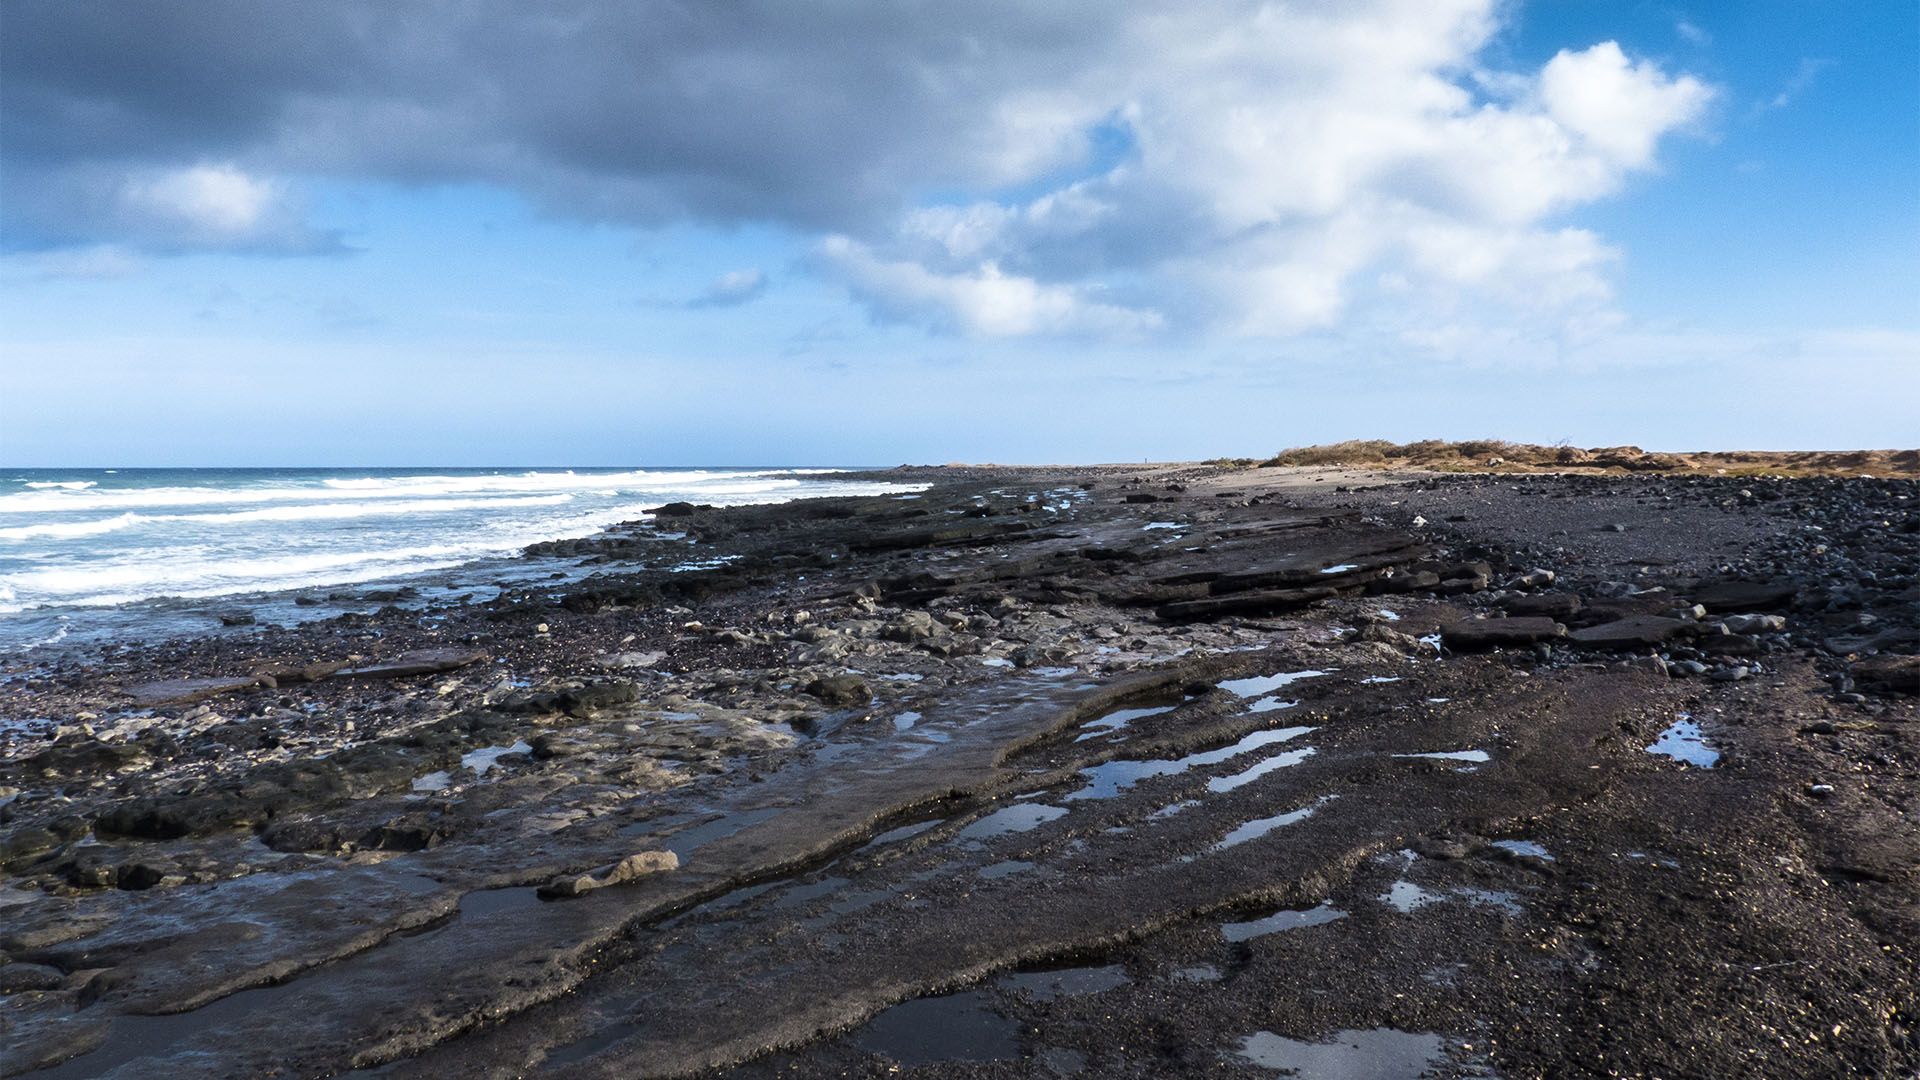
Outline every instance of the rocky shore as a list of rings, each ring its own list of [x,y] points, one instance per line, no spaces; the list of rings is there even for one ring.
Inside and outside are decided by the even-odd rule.
[[[594,571],[483,604],[411,606],[400,593],[368,594],[364,612],[290,628],[246,623],[195,639],[39,650],[0,662],[0,1076],[1126,1077],[1322,1075],[1476,1077],[1910,1077],[1920,1070],[1920,728],[1920,485],[1911,479],[1469,473],[1220,466],[898,469],[925,492],[724,509],[676,504],[596,537],[529,549]]]

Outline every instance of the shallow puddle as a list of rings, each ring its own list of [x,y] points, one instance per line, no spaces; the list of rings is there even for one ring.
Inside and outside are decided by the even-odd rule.
[[[451,786],[451,775],[449,771],[441,770],[422,775],[412,780],[411,791],[418,793],[435,793],[445,791]]]
[[[1492,846],[1509,851],[1517,855],[1534,857],[1547,861],[1554,861],[1553,857],[1545,847],[1532,841],[1522,840],[1498,840],[1492,842]]]
[[[1462,751],[1394,754],[1398,758],[1420,758],[1475,763],[1485,763],[1490,761],[1490,754],[1483,750],[1466,750]]]
[[[1082,770],[1080,775],[1091,781],[1087,787],[1064,796],[1063,801],[1073,801],[1111,798],[1140,781],[1151,777],[1178,774],[1186,768],[1177,761],[1160,759],[1140,761],[1116,760]]]
[[[1156,706],[1120,709],[1085,722],[1082,733],[1075,739],[1076,743],[1122,729],[1135,720],[1168,712],[1176,708],[1176,703]]]
[[[1432,893],[1409,881],[1402,880],[1394,883],[1389,890],[1378,897],[1379,901],[1389,905],[1402,914],[1407,914],[1427,905],[1440,901],[1442,897],[1437,894]]]
[[[1662,755],[1704,769],[1712,769],[1720,756],[1705,740],[1698,726],[1689,719],[1681,719],[1663,731],[1655,742],[1646,748],[1647,752]]]
[[[1082,769],[1080,775],[1091,781],[1087,787],[1064,797],[1062,801],[1073,801],[1111,798],[1140,781],[1157,776],[1176,775],[1197,766],[1214,765],[1272,744],[1289,740],[1313,731],[1313,727],[1290,727],[1256,731],[1230,745],[1215,750],[1199,752],[1175,759],[1117,760]],[[1275,768],[1296,763],[1304,754],[1296,753],[1279,756],[1254,766],[1248,779]],[[1208,785],[1216,791],[1230,790],[1230,787],[1213,788],[1217,780]],[[1230,785],[1236,787],[1248,780]]]
[[[881,1012],[856,1031],[851,1039],[857,1047],[886,1056],[902,1066],[913,1067],[945,1061],[1007,1061],[1019,1059],[1018,1023],[993,1011],[993,995],[984,989],[907,1001]]]
[[[956,840],[976,840],[1030,830],[1068,814],[1067,808],[1035,803],[1023,803],[1006,807],[980,818],[956,833]]]
[[[1243,942],[1259,936],[1290,930],[1326,924],[1347,917],[1346,912],[1324,903],[1316,907],[1302,910],[1286,909],[1258,919],[1224,923],[1222,927],[1223,935],[1228,942]]]
[[[893,719],[895,730],[904,732],[913,728],[916,723],[922,718],[922,714],[914,711],[906,711],[896,715]]]
[[[1413,1033],[1381,1028],[1368,1031],[1346,1030],[1336,1032],[1327,1043],[1297,1041],[1262,1030],[1244,1038],[1238,1056],[1254,1065],[1292,1073],[1298,1080],[1409,1080],[1443,1061],[1443,1042],[1438,1034]]]
[[[979,877],[990,880],[1001,878],[1028,871],[1033,869],[1035,864],[1031,862],[1015,860],[1009,860],[984,867],[977,871]]]
[[[1220,851],[1257,839],[1281,827],[1296,823],[1309,817],[1317,810],[1319,802],[1297,810],[1269,817],[1251,820],[1233,830],[1215,844],[1213,850]]]
[[[497,764],[499,758],[508,754],[525,754],[531,752],[531,746],[524,741],[517,741],[510,746],[491,746],[467,753],[461,757],[461,766],[471,770],[479,776],[483,776]]]
[[[924,821],[898,827],[879,834],[862,846],[861,850],[879,845],[906,839],[926,831],[941,823],[946,819],[937,818],[932,820]]]
[[[1218,764],[1244,753],[1272,744],[1286,741],[1312,732],[1316,729],[1308,725],[1282,728],[1266,729],[1251,733],[1233,744],[1217,750],[1198,752],[1179,759],[1177,763],[1184,767]]]
[[[1283,700],[1276,697],[1268,697],[1256,701],[1247,709],[1249,713],[1262,713],[1296,706],[1299,702],[1291,700]]]
[[[1210,779],[1207,784],[1208,791],[1222,793],[1233,790],[1252,782],[1272,771],[1298,764],[1318,752],[1315,747],[1304,747],[1267,758],[1239,773],[1228,776]]]
[[[1017,993],[1023,993],[1034,1000],[1044,1001],[1066,996],[1082,996],[1101,992],[1131,982],[1120,964],[1095,967],[1078,967],[1049,970],[1022,971],[1004,976],[995,982],[1001,990]]]
[[[1260,697],[1296,681],[1326,674],[1325,670],[1310,670],[1284,672],[1263,676],[1221,681],[1217,686],[1243,698]]]

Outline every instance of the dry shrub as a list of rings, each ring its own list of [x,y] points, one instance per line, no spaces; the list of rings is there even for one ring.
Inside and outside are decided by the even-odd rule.
[[[1349,440],[1338,443],[1286,449],[1267,461],[1266,465],[1308,465],[1371,464],[1384,463],[1388,452],[1396,447],[1388,440]]]

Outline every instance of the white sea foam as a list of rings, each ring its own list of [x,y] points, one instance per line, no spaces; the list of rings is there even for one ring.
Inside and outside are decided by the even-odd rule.
[[[37,490],[0,496],[0,513],[32,513],[337,500],[348,491],[358,500],[608,491],[654,492],[676,497],[765,493],[798,487],[801,482],[790,475],[816,470],[722,472],[703,470],[680,472],[636,470],[620,473],[531,472],[512,474],[436,475],[324,479],[316,483],[285,480],[262,481],[243,487],[180,486],[97,490],[92,481],[73,482],[84,487],[48,487],[49,481],[27,485]]]
[[[477,499],[422,499],[368,502],[328,503],[271,507],[234,512],[154,517],[152,521],[188,521],[212,524],[235,524],[259,521],[291,521],[337,519],[384,515],[403,515],[501,507],[561,505],[573,500],[572,494],[563,494]]]
[[[199,598],[388,580],[517,554],[531,543],[593,535],[611,524],[643,518],[649,508],[680,500],[727,505],[774,502],[797,496],[873,493],[882,489],[873,483],[810,483],[768,470],[632,471],[612,473],[535,472],[367,477],[284,474],[210,476],[202,487],[154,476],[169,486],[119,489],[45,488],[0,497],[0,510],[15,512],[0,534],[0,615],[60,607],[98,608],[160,598]],[[888,486],[896,492],[924,486]]]
[[[0,540],[13,540],[18,541],[42,537],[53,538],[93,536],[123,529],[148,519],[130,512],[112,518],[90,521],[41,524],[0,528]]]
[[[96,481],[29,481],[25,486],[34,489],[51,489],[82,490],[96,486]]]

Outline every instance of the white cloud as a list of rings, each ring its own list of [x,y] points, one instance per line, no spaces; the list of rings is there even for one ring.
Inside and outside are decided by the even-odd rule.
[[[44,279],[115,279],[131,276],[140,270],[140,260],[125,248],[112,245],[97,245],[85,248],[52,251],[10,256],[7,261],[26,270],[31,276]]]
[[[1753,110],[1755,114],[1771,110],[1784,108],[1813,86],[1821,71],[1832,65],[1832,61],[1824,58],[1801,58],[1793,75],[1789,77],[1780,90],[1770,98],[1757,102]]]
[[[154,4],[173,29],[166,52],[125,58],[157,74],[135,85],[72,69],[54,50],[10,65],[9,81],[53,104],[20,120],[30,196],[7,207],[43,245],[113,242],[165,250],[219,247],[298,251],[327,248],[301,221],[285,176],[506,185],[560,216],[637,225],[763,223],[826,242],[822,260],[876,313],[984,335],[1196,332],[1278,337],[1387,315],[1373,308],[1387,280],[1395,307],[1514,309],[1517,318],[1587,324],[1607,317],[1607,245],[1554,219],[1654,167],[1660,141],[1699,119],[1712,89],[1606,42],[1562,51],[1538,69],[1500,69],[1487,48],[1518,7],[1504,0],[1194,0],[1175,6],[1038,4],[1001,0],[902,11],[887,0],[827,5],[688,5],[664,23],[646,8],[587,1],[564,20],[507,0],[417,6],[343,0],[301,8],[298,35],[257,10]],[[105,56],[133,47],[112,20],[54,4],[12,36],[26,42],[83,38]],[[697,304],[748,300],[765,281],[716,281]],[[81,114],[106,117],[90,128],[60,121]],[[195,21],[218,18],[219,34],[193,32]]]
[[[217,234],[243,235],[257,228],[275,205],[279,189],[272,181],[257,179],[230,165],[201,165],[128,180],[124,198],[136,210],[176,221],[184,226]]]
[[[873,258],[892,261],[894,279],[916,267],[944,280],[986,280],[966,266],[987,263],[1003,276],[1018,271],[1037,285],[1084,286],[1118,275],[1137,283],[1127,309],[1156,312],[1168,324],[1259,337],[1292,335],[1382,313],[1365,311],[1368,278],[1392,279],[1397,308],[1416,295],[1424,308],[1462,309],[1589,330],[1618,322],[1606,273],[1618,254],[1590,231],[1546,226],[1548,216],[1618,191],[1628,174],[1651,167],[1659,139],[1698,120],[1713,92],[1699,80],[1630,59],[1613,41],[1559,54],[1533,74],[1472,68],[1494,27],[1491,4],[1384,3],[1301,9],[1265,8],[1233,26],[1169,15],[1150,21],[1157,52],[1154,63],[1114,63],[1079,113],[1121,118],[1136,142],[1134,152],[1116,166],[1018,203],[988,200],[910,210],[893,233],[873,241]],[[898,315],[898,296],[872,292],[863,275],[850,280],[883,316]],[[921,305],[974,294],[926,290]],[[1477,97],[1458,81],[1469,70],[1486,97]]]
[[[690,307],[730,307],[744,304],[758,297],[766,288],[767,280],[763,272],[757,267],[726,272],[716,277],[701,295],[690,303]]]
[[[1004,273],[990,260],[958,273],[937,273],[911,261],[887,261],[876,257],[866,246],[843,236],[833,236],[820,245],[822,261],[868,298],[878,311],[892,318],[932,322],[968,336],[992,338],[1037,335],[1086,335],[1102,337],[1130,337],[1159,328],[1162,321],[1157,312],[1137,311],[1088,299],[1084,290],[1060,285],[1044,285],[1032,279]]]
[[[1541,95],[1549,116],[1621,168],[1636,169],[1648,165],[1659,137],[1698,118],[1712,94],[1704,84],[1689,76],[1670,79],[1649,61],[1631,62],[1615,42],[1605,42],[1580,52],[1560,51],[1544,68],[1540,77]]]

